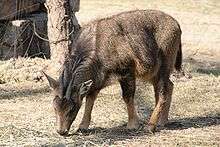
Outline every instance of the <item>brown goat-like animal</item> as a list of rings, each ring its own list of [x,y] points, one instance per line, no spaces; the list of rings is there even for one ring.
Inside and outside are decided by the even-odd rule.
[[[173,88],[173,84],[170,80],[169,77],[173,69],[181,70],[182,59],[181,40],[181,30],[177,21],[170,16],[162,12],[154,10],[138,10],[134,11],[126,12],[110,17],[94,21],[82,27],[77,36],[74,45],[72,49],[65,59],[62,73],[57,81],[46,75],[50,85],[54,89],[55,95],[53,102],[58,124],[58,132],[61,136],[67,134],[81,106],[83,98],[86,97],[85,112],[82,121],[80,125],[80,129],[88,129],[90,122],[92,109],[97,95],[101,89],[110,84],[111,78],[116,76],[121,86],[123,98],[127,106],[128,116],[128,120],[127,129],[134,129],[138,127],[138,118],[134,104],[134,97],[136,85],[136,78],[141,78],[152,83],[154,87],[156,103],[154,110],[149,121],[149,129],[154,132],[157,124],[164,125],[167,123]]]

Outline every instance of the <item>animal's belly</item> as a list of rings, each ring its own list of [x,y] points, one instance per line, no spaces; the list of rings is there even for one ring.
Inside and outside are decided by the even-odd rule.
[[[157,61],[155,63],[144,65],[143,63],[137,62],[136,63],[136,77],[143,80],[148,81],[150,80],[157,75],[160,65],[160,63],[161,62]]]

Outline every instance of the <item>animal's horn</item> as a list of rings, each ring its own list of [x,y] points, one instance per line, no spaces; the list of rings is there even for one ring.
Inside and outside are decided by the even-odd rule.
[[[59,79],[60,87],[59,85],[60,89],[59,87],[59,92],[61,93],[61,97],[65,96],[64,95],[64,85],[65,87],[64,82],[64,71],[63,71]]]
[[[71,97],[72,87],[73,83],[73,79],[72,78],[67,88],[65,97],[68,99],[72,98]]]
[[[73,89],[72,85],[73,87],[73,83],[75,79],[75,73],[76,75],[75,69],[76,69],[78,64],[80,63],[81,59],[79,59],[75,61],[72,68],[73,75],[72,73],[72,78],[67,88],[65,97],[68,99],[72,98],[71,97],[72,87]]]

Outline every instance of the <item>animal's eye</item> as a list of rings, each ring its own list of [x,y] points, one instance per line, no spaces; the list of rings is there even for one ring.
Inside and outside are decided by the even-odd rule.
[[[59,96],[55,96],[54,100],[52,101],[57,102],[60,100]]]
[[[56,106],[59,104],[59,99],[61,99],[57,96],[55,96],[55,98],[53,100],[53,105]]]
[[[54,100],[53,101],[53,105],[55,109],[55,110],[59,110],[63,108],[61,107],[64,106],[65,100],[64,99],[59,97],[60,96],[55,96]]]

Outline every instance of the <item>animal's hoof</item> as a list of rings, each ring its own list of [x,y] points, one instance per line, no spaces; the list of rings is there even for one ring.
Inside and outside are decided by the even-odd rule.
[[[139,128],[139,124],[137,120],[136,122],[128,123],[126,128],[129,130],[137,130]]]
[[[86,130],[89,128],[89,123],[82,123],[79,125],[79,129]]]
[[[156,126],[152,125],[149,125],[147,129],[148,129],[149,133],[154,134],[156,130]]]

